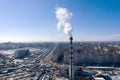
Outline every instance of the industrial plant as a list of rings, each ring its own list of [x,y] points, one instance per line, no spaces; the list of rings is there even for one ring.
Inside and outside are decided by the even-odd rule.
[[[111,0],[50,0],[0,0],[0,58],[0,80],[120,80],[120,23],[120,5],[117,1]],[[56,23],[55,21],[56,18]]]

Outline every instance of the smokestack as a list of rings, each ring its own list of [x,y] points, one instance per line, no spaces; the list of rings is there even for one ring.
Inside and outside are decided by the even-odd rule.
[[[73,37],[71,35],[70,40],[70,67],[69,74],[70,80],[74,80],[74,76],[73,63]]]
[[[73,52],[73,40],[72,33],[73,29],[71,23],[69,22],[71,18],[73,15],[72,13],[67,10],[67,8],[59,7],[58,6],[55,10],[56,17],[58,21],[57,25],[57,29],[59,30],[63,29],[63,32],[68,35],[70,36],[70,67],[69,72],[70,80],[74,80],[74,76],[73,67],[73,54],[72,56]]]

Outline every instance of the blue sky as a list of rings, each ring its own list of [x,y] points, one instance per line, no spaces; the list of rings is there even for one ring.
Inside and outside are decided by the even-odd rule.
[[[0,0],[0,42],[10,41],[21,42],[46,41],[68,41],[69,36],[65,35],[62,31],[59,31],[58,33],[56,25],[57,24],[57,20],[55,16],[55,7],[64,7],[68,9],[69,11],[73,13],[73,16],[70,21],[73,26],[73,32],[74,40],[77,41],[83,41],[81,40],[88,41],[116,41],[120,40],[120,1],[118,0]]]

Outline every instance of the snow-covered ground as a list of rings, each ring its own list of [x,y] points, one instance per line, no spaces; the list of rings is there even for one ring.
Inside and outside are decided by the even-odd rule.
[[[16,50],[0,50],[0,53],[3,54],[9,55],[10,54],[14,54],[14,51]]]
[[[36,51],[41,49],[39,48],[20,48],[18,49],[6,50],[0,50],[1,55],[2,54],[11,55],[9,54],[14,54],[14,51],[22,49],[29,49],[31,51]]]
[[[120,76],[111,76],[112,78],[112,80],[120,80]]]

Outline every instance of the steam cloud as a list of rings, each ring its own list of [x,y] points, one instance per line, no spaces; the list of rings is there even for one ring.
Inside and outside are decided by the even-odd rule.
[[[68,21],[71,19],[72,15],[73,14],[66,9],[68,8],[57,7],[55,10],[56,17],[58,20],[57,27],[58,31],[62,29],[63,27],[63,31],[64,33],[70,35],[68,36],[72,36],[72,26],[70,22]]]

